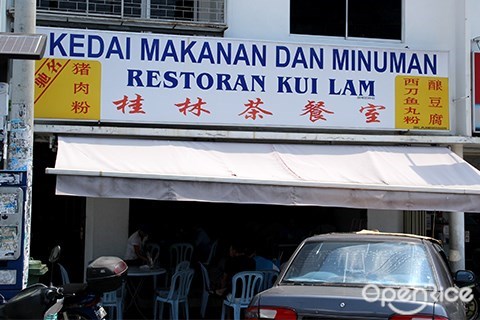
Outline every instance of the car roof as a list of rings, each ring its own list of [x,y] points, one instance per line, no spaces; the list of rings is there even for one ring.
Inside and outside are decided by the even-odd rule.
[[[391,240],[398,239],[418,241],[427,241],[441,245],[443,243],[439,240],[431,237],[412,234],[405,233],[401,233],[381,232],[377,230],[362,230],[355,232],[336,232],[312,236],[304,240],[307,241],[322,241],[328,239],[332,239],[345,240],[349,239],[353,240],[370,239],[376,239]]]

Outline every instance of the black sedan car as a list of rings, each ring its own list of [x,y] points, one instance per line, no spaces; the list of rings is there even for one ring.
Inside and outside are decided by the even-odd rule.
[[[373,231],[362,231],[354,233],[333,233],[315,236],[305,239],[298,247],[283,268],[273,287],[257,294],[252,300],[245,313],[246,319],[319,320],[333,319],[356,320],[374,319],[397,320],[466,320],[465,305],[473,296],[467,286],[475,282],[475,275],[469,271],[457,271],[454,275],[450,270],[447,259],[440,242],[432,238],[403,234],[384,233]]]

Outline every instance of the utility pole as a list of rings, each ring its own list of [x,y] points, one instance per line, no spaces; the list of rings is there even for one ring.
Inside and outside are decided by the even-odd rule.
[[[7,160],[7,170],[20,171],[26,171],[27,181],[24,202],[24,213],[25,221],[23,230],[24,242],[24,258],[23,287],[27,286],[28,276],[28,261],[30,257],[31,211],[32,191],[33,142],[34,96],[34,80],[35,62],[32,60],[13,60],[12,69],[12,78],[10,83],[11,91],[11,107],[9,115],[9,122],[10,130],[8,139]],[[15,4],[14,31],[16,33],[34,34],[36,29],[36,0],[17,0]]]

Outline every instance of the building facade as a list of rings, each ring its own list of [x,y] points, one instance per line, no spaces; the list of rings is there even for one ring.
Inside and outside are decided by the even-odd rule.
[[[144,211],[159,210],[155,223],[166,224],[164,215],[177,209],[169,201],[192,204],[221,203],[228,213],[235,204],[266,206],[270,219],[278,219],[277,210],[311,219],[313,212],[303,213],[301,208],[319,208],[312,224],[321,224],[323,208],[337,208],[327,212],[339,217],[335,230],[349,230],[362,226],[386,231],[424,233],[450,238],[452,263],[459,268],[465,265],[463,212],[476,212],[480,189],[475,168],[479,166],[476,110],[474,100],[474,52],[479,51],[480,24],[473,17],[480,7],[475,1],[396,0],[383,5],[368,0],[356,5],[343,1],[241,0],[190,0],[88,1],[37,1],[36,30],[49,36],[45,57],[35,65],[35,149],[36,173],[33,186],[32,232],[35,239],[35,223],[42,212],[65,210],[73,213],[84,264],[101,255],[122,255],[136,215],[146,216]],[[436,234],[435,223],[440,216],[451,223]],[[41,196],[63,205],[52,209],[53,203],[36,203]],[[7,7],[9,20],[16,18],[13,1]],[[37,180],[50,186],[36,192]],[[156,202],[147,205],[138,199]]]

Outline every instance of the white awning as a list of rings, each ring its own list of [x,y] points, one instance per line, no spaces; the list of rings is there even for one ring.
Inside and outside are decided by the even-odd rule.
[[[92,197],[148,199],[291,205],[312,205],[359,208],[402,210],[477,211],[480,207],[480,172],[446,147],[414,147],[390,146],[281,144],[226,142],[213,142],[60,136],[58,140],[58,153],[55,168],[48,168],[47,173],[57,174],[56,194]]]

